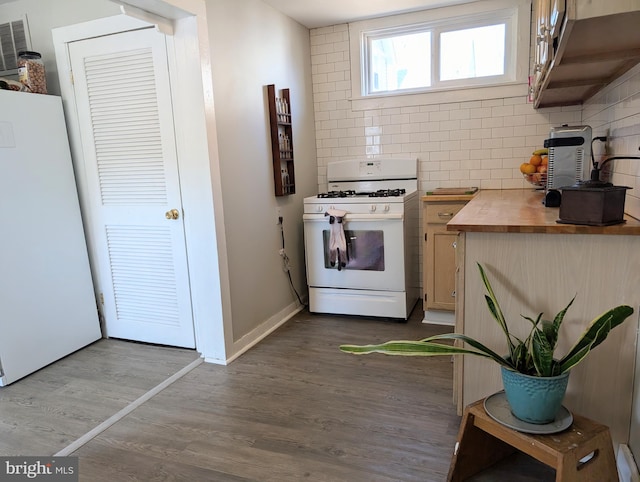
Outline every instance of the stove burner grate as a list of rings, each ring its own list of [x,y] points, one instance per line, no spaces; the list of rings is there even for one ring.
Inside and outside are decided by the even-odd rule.
[[[354,190],[348,190],[344,191],[331,191],[323,193],[320,193],[316,196],[319,198],[342,198],[350,196],[355,196],[355,193],[356,194]]]
[[[403,188],[399,188],[401,189],[383,189],[373,192],[369,193],[369,197],[395,197],[404,195],[407,191]]]
[[[396,197],[403,196],[407,191],[403,188],[398,188],[396,189],[382,189],[375,191],[357,192],[353,190],[335,191],[331,191],[323,193],[319,193],[316,198],[342,198],[358,196],[379,197]]]

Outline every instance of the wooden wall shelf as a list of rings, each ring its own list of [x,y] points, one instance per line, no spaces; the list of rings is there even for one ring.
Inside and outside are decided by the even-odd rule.
[[[269,84],[267,88],[269,111],[272,152],[275,196],[282,196],[295,194],[295,180],[291,106],[289,89],[283,89],[278,93],[274,84]]]

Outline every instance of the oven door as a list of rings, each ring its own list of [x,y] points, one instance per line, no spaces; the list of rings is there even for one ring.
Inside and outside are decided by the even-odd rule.
[[[344,218],[344,229],[347,248],[347,264],[339,270],[337,265],[331,266],[329,250],[330,242],[330,229],[329,218],[319,214],[304,214],[305,253],[307,270],[307,280],[310,287],[364,289],[387,291],[405,291],[404,235],[404,218],[402,214],[347,214]]]

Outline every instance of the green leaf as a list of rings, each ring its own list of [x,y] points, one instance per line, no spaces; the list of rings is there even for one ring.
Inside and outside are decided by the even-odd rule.
[[[541,324],[541,329],[550,346],[554,349],[557,343],[558,333],[554,327],[554,323],[548,320],[543,320]]]
[[[542,331],[536,330],[532,337],[531,352],[533,364],[534,364],[537,376],[547,377],[551,376],[553,361],[553,349],[548,340]]]
[[[509,352],[512,356],[513,352],[514,346],[510,336],[509,330],[505,319],[489,280],[481,264],[477,263],[483,283],[488,294],[485,297],[489,310],[501,327],[505,335],[507,342]]]
[[[626,305],[621,305],[606,312],[593,320],[574,346],[559,362],[561,369],[561,374],[578,364],[590,351],[604,341],[607,337],[609,332],[626,320],[633,312],[633,308]]]
[[[551,344],[553,350],[555,350],[558,338],[559,330],[565,315],[569,308],[573,303],[576,297],[575,295],[565,308],[558,313],[554,319],[552,327],[552,331],[547,334],[547,338],[548,338]]]
[[[599,333],[604,331],[608,332],[612,329],[609,320],[602,325],[596,334],[596,337],[592,338],[590,343],[584,345],[570,357],[563,358],[560,362],[560,374],[570,370],[584,359],[590,352],[593,347],[597,337]]]
[[[492,350],[476,340],[466,335],[455,333],[448,333],[446,334],[437,335],[421,340],[425,342],[432,342],[438,340],[459,340],[468,344],[477,350],[487,355],[500,364],[513,369],[513,364],[503,357],[499,355]]]
[[[450,334],[439,335],[418,341],[407,341],[403,340],[395,341],[389,341],[381,344],[367,345],[341,345],[340,350],[354,354],[359,354],[380,353],[389,355],[412,356],[431,356],[465,354],[470,354],[490,358],[502,365],[512,368],[512,365],[505,359],[475,340],[464,335],[454,333]],[[432,340],[443,340],[446,339],[454,340],[458,339],[467,342],[476,350],[440,343],[433,342]]]

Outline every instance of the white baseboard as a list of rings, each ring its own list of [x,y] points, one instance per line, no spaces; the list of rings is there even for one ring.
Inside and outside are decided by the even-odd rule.
[[[447,311],[428,310],[424,312],[424,318],[422,322],[423,323],[442,325],[453,326],[455,325],[455,313]]]
[[[628,446],[624,444],[620,444],[616,458],[616,464],[617,464],[620,482],[640,482],[640,474],[635,460]]]
[[[274,315],[250,332],[238,340],[233,343],[231,354],[226,360],[224,364],[228,364],[240,356],[265,338],[295,315],[305,308],[296,301],[292,303],[279,312]],[[220,360],[211,360],[211,362],[220,364]],[[210,362],[205,358],[204,362]]]

